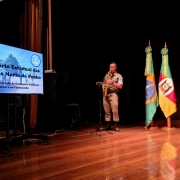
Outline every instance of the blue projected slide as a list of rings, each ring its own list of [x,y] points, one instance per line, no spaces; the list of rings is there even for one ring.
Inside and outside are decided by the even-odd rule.
[[[21,94],[43,94],[43,54],[23,49],[10,46],[6,45],[0,44],[0,93]]]

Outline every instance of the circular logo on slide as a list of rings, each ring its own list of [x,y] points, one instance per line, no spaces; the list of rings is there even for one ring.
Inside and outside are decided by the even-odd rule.
[[[31,62],[33,66],[38,67],[40,65],[41,61],[40,57],[36,54],[33,54],[31,57]]]
[[[174,89],[173,82],[171,78],[165,78],[159,82],[159,90],[160,94],[165,96],[171,93]]]
[[[146,100],[148,100],[152,98],[153,97],[155,92],[154,85],[151,81],[147,80],[146,81]]]

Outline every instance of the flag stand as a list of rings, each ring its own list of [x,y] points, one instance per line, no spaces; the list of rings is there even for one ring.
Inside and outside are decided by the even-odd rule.
[[[154,126],[153,119],[148,127],[146,126],[145,125],[144,129],[149,130],[157,130],[158,128],[158,126]]]
[[[162,130],[169,130],[167,131],[172,130],[170,131],[174,130],[178,130],[176,128],[172,127],[171,126],[171,118],[169,116],[167,119],[167,127],[163,127]]]
[[[153,119],[150,124],[149,130],[157,130],[158,128],[158,126],[155,126],[153,122]]]

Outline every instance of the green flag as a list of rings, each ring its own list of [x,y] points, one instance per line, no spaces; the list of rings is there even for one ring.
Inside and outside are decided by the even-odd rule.
[[[154,72],[152,56],[152,49],[149,43],[149,46],[145,48],[146,56],[146,65],[145,69],[146,83],[146,98],[145,102],[146,108],[146,114],[145,123],[147,127],[149,126],[153,118],[156,111],[158,105],[158,101],[156,87]]]

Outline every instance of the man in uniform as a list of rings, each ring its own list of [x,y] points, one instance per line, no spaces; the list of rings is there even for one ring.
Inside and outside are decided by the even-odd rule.
[[[114,62],[111,62],[109,67],[110,71],[105,75],[102,85],[103,93],[103,103],[105,114],[105,120],[107,124],[104,130],[110,130],[111,128],[111,110],[112,112],[114,125],[115,131],[119,131],[117,124],[119,121],[119,110],[118,112],[119,104],[119,90],[122,88],[123,84],[123,78],[120,74],[116,72],[117,66],[118,65]]]

